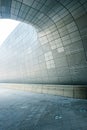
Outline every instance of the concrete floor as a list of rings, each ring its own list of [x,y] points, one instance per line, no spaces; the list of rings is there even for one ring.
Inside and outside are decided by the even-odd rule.
[[[3,89],[0,89],[0,130],[87,130],[87,100],[75,99],[62,97],[60,96],[56,96],[44,94],[38,94],[26,92],[19,91],[15,90],[5,89],[1,88]]]

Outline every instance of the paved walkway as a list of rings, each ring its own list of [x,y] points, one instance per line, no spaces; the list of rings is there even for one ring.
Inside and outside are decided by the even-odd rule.
[[[38,94],[26,92],[19,91],[15,90],[5,89],[0,89],[0,130],[87,130],[87,100],[82,100],[69,98],[65,98],[60,96],[55,96],[44,94]]]

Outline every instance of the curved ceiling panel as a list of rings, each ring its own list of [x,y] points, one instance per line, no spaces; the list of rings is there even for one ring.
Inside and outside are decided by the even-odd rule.
[[[87,31],[87,0],[7,0],[0,0],[0,17],[3,18],[9,18],[21,21],[32,25],[36,28],[38,37],[36,43],[38,44],[32,44],[31,46],[33,51],[31,53],[33,64],[32,69],[29,68],[28,63],[26,60],[24,64],[21,63],[21,59],[18,60],[19,62],[17,66],[20,64],[21,71],[22,75],[20,74],[19,78],[20,80],[18,82],[41,83],[45,83],[66,84],[87,84]],[[17,82],[18,78],[13,76],[13,81],[8,73],[9,80],[6,80],[6,76],[4,81]],[[26,41],[24,45],[25,49],[27,45],[26,43],[28,39],[24,38],[22,39]],[[23,50],[23,55],[28,59],[25,52]],[[19,54],[20,52],[21,44],[19,41]],[[14,70],[18,72],[19,68],[18,70]],[[14,35],[15,37],[15,32]],[[10,40],[10,35],[9,38]],[[31,72],[31,77],[30,75]]]

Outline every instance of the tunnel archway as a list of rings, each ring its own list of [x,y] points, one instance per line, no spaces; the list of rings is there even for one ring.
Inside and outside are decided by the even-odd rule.
[[[53,0],[44,0],[46,1],[40,0],[11,0],[5,1],[7,0],[1,0],[0,9],[1,7],[1,18],[9,18],[22,21],[26,23],[30,23],[37,28],[38,32],[38,46],[36,47],[36,51],[40,54],[35,54],[35,59],[32,61],[36,60],[37,64],[33,68],[38,68],[37,71],[32,71],[32,73],[36,74],[36,77],[32,77],[32,82],[37,83],[46,83],[65,84],[86,84],[87,82],[87,78],[86,80],[87,74],[87,59],[86,61],[87,55],[86,57],[87,49],[86,42],[87,14],[86,6],[87,2],[86,0],[82,0],[78,1],[79,0],[73,1],[69,0],[67,1],[61,0],[63,1]]]
[[[19,24],[15,30],[11,33],[5,41],[0,48],[0,129],[11,130],[19,129],[24,130],[24,129],[29,130],[61,130],[65,129],[80,130],[87,129],[87,101],[83,99],[87,99],[87,0],[0,0],[0,19],[10,19],[17,20],[23,22]],[[32,34],[29,29],[29,28],[33,27]],[[36,33],[35,37],[32,36]],[[74,99],[72,98],[80,98],[78,99]],[[42,94],[35,94],[40,93]]]

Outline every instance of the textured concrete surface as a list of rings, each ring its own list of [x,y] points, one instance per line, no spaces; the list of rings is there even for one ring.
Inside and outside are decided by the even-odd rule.
[[[11,83],[20,83],[43,84],[59,84],[64,85],[62,84],[74,85],[78,84],[85,85],[87,84],[87,0],[0,0],[0,18],[8,18],[18,20],[22,22],[27,23],[28,25],[20,23],[15,29],[8,37],[0,47],[0,82]],[[30,23],[33,27],[33,31],[30,32],[30,27]],[[35,32],[36,32],[37,36],[34,36]],[[37,31],[34,31],[34,27],[35,29]]]
[[[0,89],[0,130],[87,130],[87,100],[78,99],[66,98],[59,96],[53,96],[45,94],[38,94],[26,92],[24,92],[16,90],[4,89]]]
[[[12,83],[14,84],[10,83],[0,83],[0,88],[6,88],[20,90],[31,92],[40,93],[50,94],[63,96],[68,97],[76,98],[87,99],[87,85],[60,85],[50,84],[52,85],[48,84],[16,84]]]

